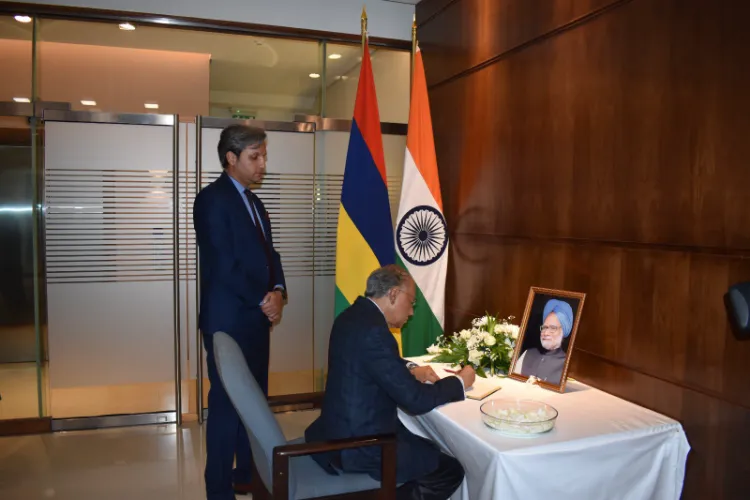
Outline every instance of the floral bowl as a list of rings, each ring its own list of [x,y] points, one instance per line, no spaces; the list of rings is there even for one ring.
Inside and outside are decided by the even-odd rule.
[[[526,399],[504,399],[500,398],[487,401],[480,406],[483,422],[488,426],[499,431],[503,434],[515,437],[532,437],[549,431],[554,428],[558,414],[555,408],[543,402]]]

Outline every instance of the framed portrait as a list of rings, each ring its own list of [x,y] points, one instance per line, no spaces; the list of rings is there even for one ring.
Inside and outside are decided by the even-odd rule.
[[[531,287],[527,301],[510,370],[510,377],[524,382],[531,376],[536,377],[540,386],[560,392],[564,392],[567,374],[574,343],[585,298],[585,293],[549,289],[537,287]]]

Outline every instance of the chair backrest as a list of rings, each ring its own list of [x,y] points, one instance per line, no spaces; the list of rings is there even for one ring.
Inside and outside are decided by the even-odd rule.
[[[240,347],[228,334],[221,332],[213,333],[214,355],[219,375],[229,397],[248,433],[255,465],[268,491],[272,493],[272,459],[274,447],[286,444],[282,431],[269,406],[266,398],[249,369]]]

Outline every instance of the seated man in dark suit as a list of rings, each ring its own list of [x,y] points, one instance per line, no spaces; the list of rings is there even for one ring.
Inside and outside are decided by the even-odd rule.
[[[406,271],[393,264],[374,271],[367,280],[365,297],[360,297],[335,319],[330,338],[328,360],[328,378],[320,417],[304,433],[308,442],[396,432],[397,438],[397,482],[402,483],[397,492],[397,499],[416,499],[445,500],[460,486],[464,476],[463,468],[457,460],[441,452],[436,445],[409,432],[398,419],[397,406],[412,414],[424,414],[441,405],[464,399],[464,388],[473,385],[475,374],[471,367],[465,367],[456,375],[439,380],[429,368],[408,368],[406,362],[399,355],[397,342],[388,327],[401,328],[412,314],[415,297],[415,283]],[[380,449],[374,446],[314,455],[315,461],[329,473],[350,472],[363,472],[380,481]],[[435,383],[423,383],[417,378]]]

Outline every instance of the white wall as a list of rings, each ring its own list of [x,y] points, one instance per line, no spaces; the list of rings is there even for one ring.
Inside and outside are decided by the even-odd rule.
[[[368,16],[368,27],[371,36],[407,40],[411,40],[411,26],[414,9],[413,5],[375,0],[225,0],[214,2],[199,0],[31,0],[23,3],[50,5],[58,5],[166,15],[221,20],[354,34],[360,34],[360,18],[362,6],[366,5]]]

